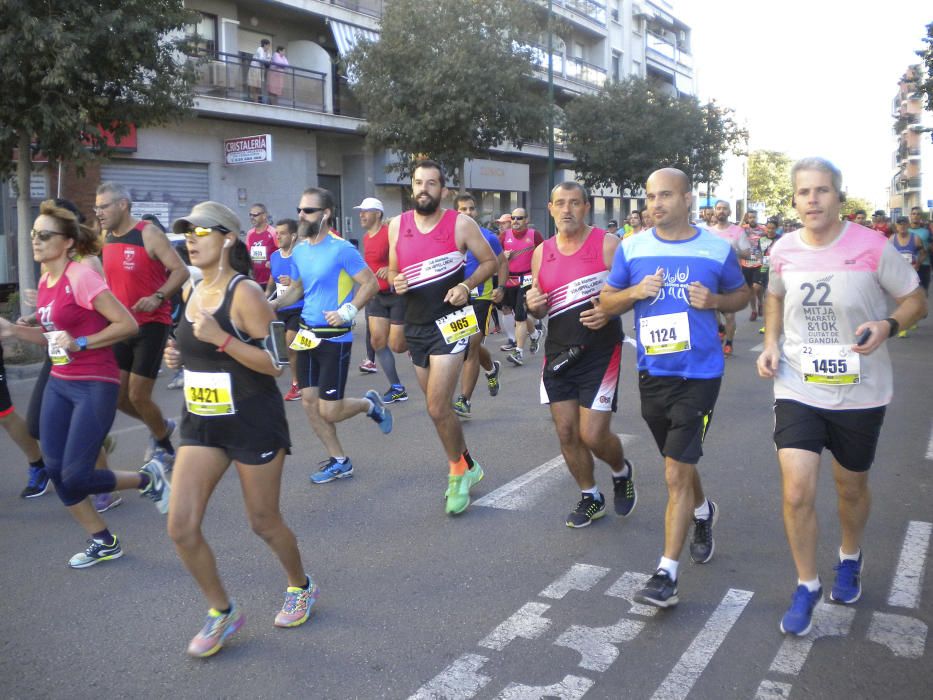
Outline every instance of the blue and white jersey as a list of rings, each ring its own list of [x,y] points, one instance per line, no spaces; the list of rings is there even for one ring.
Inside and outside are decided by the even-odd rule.
[[[715,293],[724,294],[734,292],[746,284],[731,244],[706,230],[695,227],[696,235],[686,240],[670,241],[659,238],[654,228],[622,241],[615,255],[607,284],[615,289],[625,289],[639,284],[644,277],[663,271],[664,281],[662,289],[656,297],[639,301],[634,304],[638,366],[639,371],[646,371],[653,376],[675,376],[693,379],[721,378],[725,367],[719,338],[716,311],[694,309],[689,305],[688,286],[697,281]]]

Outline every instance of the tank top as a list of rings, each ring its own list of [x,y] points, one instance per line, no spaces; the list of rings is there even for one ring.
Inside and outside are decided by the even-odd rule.
[[[365,261],[374,274],[380,269],[388,266],[389,256],[388,225],[383,225],[375,235],[371,236],[365,232],[363,236],[363,256]],[[380,292],[389,294],[390,290],[388,280],[377,277]]]
[[[893,234],[890,239],[891,243],[906,261],[912,265],[916,263],[917,258],[919,251],[919,247],[917,244],[917,238],[914,234],[909,234],[907,243],[902,245],[899,241],[897,234]]]
[[[111,231],[107,233],[102,253],[103,265],[106,280],[117,299],[130,310],[139,325],[154,323],[171,324],[171,300],[167,297],[161,305],[151,312],[136,312],[131,309],[140,298],[151,295],[163,285],[168,278],[168,272],[160,260],[151,258],[145,248],[142,233],[147,221],[140,221],[128,232],[122,236],[117,236]]]
[[[597,330],[588,329],[580,322],[579,313],[594,308],[593,299],[598,297],[610,271],[605,265],[603,249],[606,230],[593,227],[580,249],[569,255],[562,254],[558,249],[556,237],[544,240],[537,280],[538,287],[548,298],[548,332],[545,345],[546,356],[553,356],[574,345],[581,345],[588,348],[612,346],[621,340],[621,322],[618,316],[612,317],[606,325]]]
[[[406,276],[409,288],[405,295],[407,301],[405,321],[410,324],[427,325],[459,308],[443,301],[447,291],[464,280],[464,254],[459,251],[455,236],[455,228],[458,212],[449,209],[443,211],[441,219],[433,229],[424,233],[419,230],[414,219],[414,211],[408,211],[401,214],[396,249],[397,262],[400,272]]]
[[[512,229],[508,229],[502,237],[502,246],[504,251],[513,251],[512,255],[508,258],[509,278],[505,286],[510,287],[520,286],[522,276],[530,273],[534,250],[536,246],[537,232],[528,227],[523,236],[517,236]]]

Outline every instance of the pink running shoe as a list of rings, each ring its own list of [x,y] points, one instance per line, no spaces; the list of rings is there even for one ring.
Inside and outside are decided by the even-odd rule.
[[[223,614],[213,609],[209,610],[206,621],[203,628],[190,642],[187,650],[190,655],[200,658],[206,658],[218,652],[222,647],[227,638],[241,628],[245,620],[236,604],[231,601],[231,611],[227,614]]]
[[[306,622],[310,615],[311,609],[319,596],[319,586],[308,576],[308,588],[288,587],[286,591],[284,604],[281,610],[275,617],[274,625],[283,628],[296,627]]]

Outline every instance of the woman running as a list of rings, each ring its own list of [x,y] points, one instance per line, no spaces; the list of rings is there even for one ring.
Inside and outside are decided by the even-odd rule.
[[[177,343],[170,341],[163,356],[170,370],[184,366],[184,406],[182,411],[181,440],[174,467],[168,529],[180,558],[198,584],[210,607],[204,626],[188,645],[188,654],[204,658],[219,651],[227,637],[243,626],[244,617],[223,587],[212,551],[203,536],[201,526],[210,496],[232,461],[237,467],[250,526],[278,556],[287,576],[285,603],[273,622],[278,627],[294,627],[305,623],[318,596],[318,586],[305,574],[294,534],[283,521],[279,508],[280,485],[284,459],[291,446],[283,401],[275,380],[282,371],[276,359],[265,348],[275,314],[260,287],[248,279],[249,260],[245,245],[236,238],[241,226],[236,213],[220,203],[206,201],[195,206],[190,215],[173,223],[174,233],[185,233],[191,263],[202,271],[204,281],[185,291],[176,335]]]
[[[135,488],[153,500],[161,512],[166,512],[170,490],[160,463],[151,461],[137,473],[94,469],[96,458],[114,418],[119,384],[119,372],[111,345],[137,333],[137,324],[126,308],[118,302],[98,273],[70,258],[71,249],[85,236],[74,213],[50,200],[43,201],[31,232],[34,259],[45,267],[37,291],[37,328],[15,325],[0,318],[0,335],[46,345],[52,366],[42,401],[40,420],[40,440],[47,473],[64,505],[91,537],[87,549],[74,555],[68,563],[73,568],[84,568],[123,556],[120,543],[94,508],[88,495]]]

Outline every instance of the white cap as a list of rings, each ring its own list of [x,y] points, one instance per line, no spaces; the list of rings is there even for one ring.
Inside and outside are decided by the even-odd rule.
[[[384,213],[383,203],[379,199],[372,197],[367,197],[357,206],[352,208],[356,210],[375,210]]]

